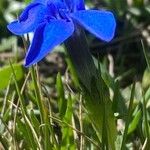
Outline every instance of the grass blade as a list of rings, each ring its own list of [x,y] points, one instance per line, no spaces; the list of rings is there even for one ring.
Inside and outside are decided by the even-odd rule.
[[[149,71],[150,69],[150,63],[147,52],[146,51],[143,41],[141,40],[142,47],[143,51],[146,61]]]
[[[149,139],[150,139],[149,126],[147,113],[146,108],[145,96],[143,96],[143,110],[144,120],[144,124],[146,133],[146,137]]]
[[[131,118],[132,114],[132,110],[134,98],[135,88],[135,82],[132,87],[130,98],[130,101],[128,111],[126,122],[124,132],[121,146],[121,150],[124,150],[125,148],[125,144],[128,132],[129,125]]]

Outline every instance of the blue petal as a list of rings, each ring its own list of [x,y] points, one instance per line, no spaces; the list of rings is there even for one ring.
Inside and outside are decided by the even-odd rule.
[[[26,56],[25,65],[26,67],[31,66],[31,65],[36,63],[46,56],[54,47],[60,44],[66,40],[69,36],[71,36],[74,31],[74,26],[72,22],[66,22],[62,20],[53,20],[52,22],[48,23],[44,23],[42,24],[36,29],[34,37],[31,45]]]
[[[31,2],[36,3],[46,4],[48,0],[34,0]]]
[[[71,11],[74,12],[78,10],[84,10],[85,9],[84,0],[65,0],[66,3]]]
[[[112,40],[112,39],[114,36],[116,25],[115,19],[113,14],[110,12],[106,11],[90,10],[82,10],[84,11],[79,11],[74,13],[71,15],[73,19],[79,23],[82,26],[90,32],[96,36],[96,37],[108,42],[108,41]]]
[[[18,20],[19,21],[15,21],[11,23],[7,26],[9,30],[13,33],[17,35],[21,35],[35,30],[39,24],[40,23],[44,20],[44,18],[46,11],[46,6],[42,5],[43,4],[32,3],[31,4],[27,6],[25,10],[23,11]]]

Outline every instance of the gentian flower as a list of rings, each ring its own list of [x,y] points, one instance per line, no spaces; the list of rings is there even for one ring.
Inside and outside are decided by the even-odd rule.
[[[8,25],[8,29],[13,33],[17,35],[22,35],[30,32],[34,32],[34,36],[25,58],[25,66],[27,67],[36,63],[46,56],[54,47],[62,43],[74,33],[75,27],[77,24],[84,28],[93,34],[98,38],[105,41],[109,41],[113,38],[115,30],[116,25],[114,17],[112,13],[108,11],[100,10],[85,10],[84,0],[33,0],[25,9],[21,14],[17,20],[13,22]]]

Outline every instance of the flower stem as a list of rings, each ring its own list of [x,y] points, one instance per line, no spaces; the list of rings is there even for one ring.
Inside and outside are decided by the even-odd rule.
[[[93,125],[98,137],[100,142],[103,142],[103,147],[110,148],[113,150],[115,149],[114,143],[116,136],[116,130],[115,121],[112,109],[112,103],[109,97],[109,90],[101,75],[100,67],[98,70],[96,67],[93,60],[92,56],[89,51],[88,46],[84,32],[80,26],[76,26],[75,29],[76,27],[74,34],[65,42],[65,46],[70,59],[72,63],[79,80],[84,96],[85,102],[84,100],[85,107],[87,110],[88,115]],[[110,109],[105,109],[106,107]],[[104,132],[101,131],[106,131]]]
[[[88,45],[86,39],[84,31],[79,27],[77,26],[73,35],[65,42],[65,46],[67,50],[67,52],[73,64],[77,74],[80,82],[90,91],[91,81],[91,77],[96,77],[96,69],[91,55],[88,49]]]

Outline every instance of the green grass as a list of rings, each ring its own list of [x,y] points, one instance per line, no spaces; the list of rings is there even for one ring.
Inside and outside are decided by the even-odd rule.
[[[112,105],[100,103],[100,105],[95,102],[96,106],[92,106],[92,102],[88,107],[86,101],[88,96],[89,101],[95,101],[91,96],[85,95],[85,93],[79,90],[78,85],[73,83],[68,84],[66,80],[62,80],[62,76],[59,72],[56,79],[56,89],[57,97],[55,98],[49,96],[49,91],[46,91],[47,85],[40,76],[37,66],[33,67],[30,69],[23,69],[23,74],[21,78],[16,77],[20,75],[14,68],[19,65],[15,65],[11,61],[9,66],[12,72],[8,73],[7,67],[1,68],[0,72],[7,73],[7,77],[9,75],[7,86],[1,87],[1,103],[0,107],[1,113],[0,122],[1,126],[0,133],[0,140],[1,146],[5,149],[49,149],[57,149],[55,150],[64,149],[109,149],[108,140],[109,142],[109,122],[113,119],[108,115],[104,115],[104,117],[101,121],[103,122],[102,129],[97,130],[94,125],[100,116],[99,112],[105,107],[105,114],[110,110]],[[115,149],[119,150],[130,149],[134,147],[143,147],[143,149],[147,149],[149,144],[150,129],[149,125],[150,121],[149,110],[150,104],[149,106],[150,91],[149,87],[143,89],[142,83],[135,81],[134,85],[124,88],[120,88],[119,83],[121,81],[116,82],[117,77],[112,78],[109,74],[107,69],[102,68],[104,64],[100,64],[102,69],[101,73],[105,82],[106,82],[108,87],[112,91],[109,98],[113,101],[112,107],[114,114],[116,124],[115,127],[117,130],[117,135],[110,135],[116,139],[114,139]],[[96,116],[93,117],[89,112],[90,107],[96,108],[95,112]],[[94,95],[98,92],[100,97],[104,96],[101,88],[102,82],[98,88],[100,88],[100,93],[95,90]],[[120,119],[122,122],[118,130],[117,124]],[[144,51],[145,55],[148,60],[147,52]],[[102,138],[98,137],[101,133]],[[95,84],[93,84],[93,88],[95,88]],[[104,132],[97,133],[102,130]],[[122,110],[125,106],[126,109]],[[64,76],[63,78],[69,78]],[[109,117],[106,119],[105,116]],[[106,125],[106,120],[108,124]],[[115,132],[110,132],[115,134]],[[1,83],[3,83],[2,79]]]

